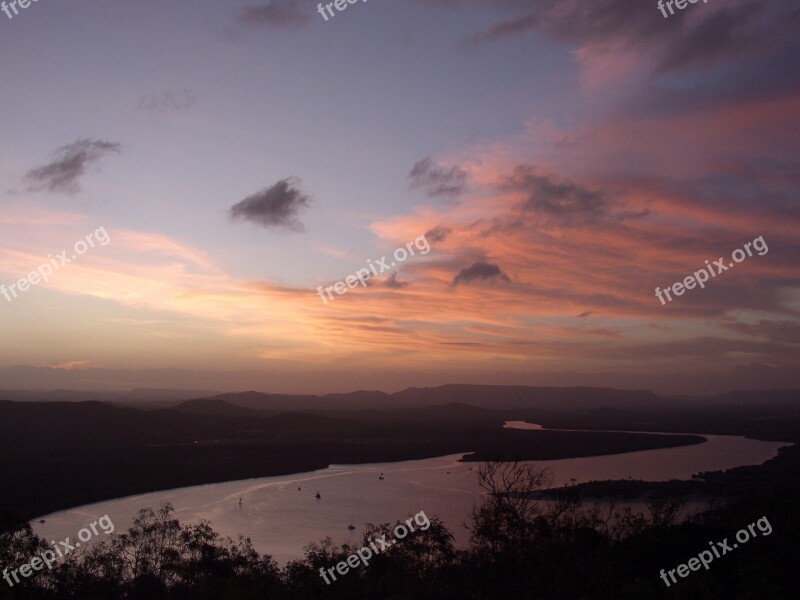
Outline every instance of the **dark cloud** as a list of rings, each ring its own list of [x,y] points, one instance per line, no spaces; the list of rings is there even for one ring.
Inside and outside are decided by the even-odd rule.
[[[43,166],[35,168],[28,172],[25,177],[30,183],[28,190],[33,191],[39,191],[44,190],[69,194],[75,194],[81,190],[79,178],[86,173],[87,168],[108,153],[121,151],[120,144],[98,140],[80,139],[75,142],[58,149],[55,153],[55,160]]]
[[[440,242],[445,240],[453,231],[449,228],[438,225],[437,226],[425,233],[424,236],[429,242],[434,243]]]
[[[464,41],[464,45],[474,45],[484,42],[495,41],[527,32],[535,29],[542,22],[536,14],[530,13],[528,14],[520,15],[497,23],[486,30],[475,34]]]
[[[800,71],[794,67],[800,62],[800,43],[794,47],[771,54],[767,60],[741,60],[735,68],[716,73],[714,78],[703,78],[690,86],[680,85],[668,80],[654,82],[635,95],[624,104],[625,113],[634,118],[651,118],[667,115],[712,111],[746,102],[780,98],[800,92]]]
[[[499,279],[509,282],[510,278],[498,265],[489,263],[482,261],[476,261],[469,267],[460,270],[453,280],[452,285],[455,286],[461,283],[469,283],[476,280],[495,280]]]
[[[435,166],[429,156],[415,163],[409,175],[411,188],[424,188],[430,197],[442,196],[453,200],[465,192],[468,176],[468,172],[456,166],[447,169]]]
[[[145,95],[141,97],[138,103],[138,108],[143,111],[159,113],[164,113],[177,112],[185,110],[192,106],[196,101],[196,97],[194,93],[191,89],[181,89],[179,90],[168,90],[156,95]]]
[[[246,6],[238,11],[236,17],[238,22],[243,25],[268,28],[281,28],[302,26],[308,23],[311,18],[302,10],[299,0],[270,0],[262,4]]]
[[[502,20],[485,30],[469,38],[468,43],[477,43],[498,40],[536,30],[541,30],[557,38],[583,43],[600,42],[613,38],[640,39],[646,36],[666,35],[663,16],[651,4],[624,0],[595,0],[590,3],[577,3],[565,4],[563,0],[541,0],[533,6],[528,2],[506,2],[505,5],[517,11],[515,15]],[[675,22],[682,19],[680,12],[672,22],[672,36],[676,31]]]
[[[728,58],[754,51],[761,51],[776,47],[786,35],[794,35],[800,20],[800,12],[795,8],[787,13],[783,11],[770,11],[767,0],[753,0],[737,6],[725,6],[720,10],[712,12],[694,26],[684,26],[681,38],[679,43],[666,46],[658,64],[659,70],[663,72],[681,69],[695,63],[708,63],[719,57]],[[770,5],[781,5],[779,1],[769,0]]]
[[[625,0],[600,0],[566,3],[562,0],[539,0],[533,7],[529,1],[507,0],[496,5],[503,11],[515,14],[499,21],[487,29],[472,36],[465,41],[469,45],[499,40],[533,31],[541,31],[557,39],[584,45],[612,44],[651,55],[659,72],[667,72],[739,56],[745,53],[767,51],[793,44],[800,15],[796,3],[788,0],[751,0],[715,6],[697,6],[678,11],[665,19],[654,3]]]
[[[295,231],[303,231],[304,227],[298,218],[299,211],[309,204],[310,199],[296,188],[299,181],[293,177],[289,177],[244,199],[231,207],[229,211],[231,218],[250,221],[266,227],[282,228]]]
[[[382,284],[386,287],[393,289],[401,289],[406,287],[410,284],[407,282],[402,282],[397,280],[398,273],[392,273],[392,275]]]
[[[517,167],[507,183],[505,188],[524,193],[525,199],[521,207],[525,211],[531,211],[555,218],[566,223],[578,222],[593,222],[610,214],[610,204],[603,193],[591,190],[569,181],[556,181],[549,176],[536,174],[534,167],[521,165]]]

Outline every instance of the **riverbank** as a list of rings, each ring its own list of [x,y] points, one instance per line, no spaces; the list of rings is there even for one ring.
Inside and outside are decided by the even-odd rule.
[[[342,411],[334,414],[289,413],[270,416],[209,414],[189,414],[174,410],[143,411],[95,402],[77,403],[29,403],[1,402],[0,407],[0,453],[3,457],[0,473],[0,512],[7,522],[31,519],[43,514],[110,499],[182,487],[321,470],[331,464],[366,464],[416,460],[461,453],[474,453],[469,460],[540,460],[612,454],[701,443],[703,438],[690,435],[653,435],[599,432],[512,431],[502,427],[511,416],[509,411],[495,411],[460,405],[393,411]]]
[[[778,455],[762,464],[736,467],[726,470],[701,472],[689,480],[650,481],[636,480],[606,480],[585,482],[566,487],[557,487],[541,495],[544,498],[554,499],[567,492],[574,494],[586,499],[637,501],[654,494],[670,498],[712,498],[723,499],[764,492],[777,493],[787,490],[800,494],[800,445],[792,444],[778,450]]]

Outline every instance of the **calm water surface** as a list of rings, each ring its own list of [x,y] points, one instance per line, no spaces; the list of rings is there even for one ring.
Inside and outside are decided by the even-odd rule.
[[[107,513],[119,532],[129,528],[138,509],[170,501],[175,508],[175,516],[184,524],[207,519],[218,533],[236,538],[240,534],[250,537],[258,552],[270,554],[281,564],[302,556],[304,546],[330,535],[336,542],[359,541],[365,524],[402,520],[420,511],[443,518],[461,546],[468,541],[469,535],[463,523],[469,520],[470,510],[479,499],[481,491],[476,482],[476,463],[458,463],[461,454],[424,460],[364,465],[332,465],[325,469],[306,473],[189,487],[128,497],[75,508],[45,516],[46,523],[33,522],[34,532],[49,540],[75,539],[79,530]],[[706,435],[708,441],[698,445],[603,456],[536,462],[553,470],[556,485],[576,481],[630,478],[648,480],[689,479],[698,472],[759,464],[775,456],[784,443],[749,440],[742,437]],[[506,426],[514,428],[539,428],[531,423],[509,422]],[[358,529],[351,533],[346,528],[351,523]]]

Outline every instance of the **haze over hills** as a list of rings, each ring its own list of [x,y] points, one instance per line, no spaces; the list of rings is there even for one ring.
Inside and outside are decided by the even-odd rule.
[[[262,416],[269,411],[261,411],[238,404],[231,403],[218,398],[202,398],[198,399],[185,401],[173,406],[173,410],[189,414],[206,415],[241,416]]]
[[[265,410],[349,410],[417,408],[458,403],[495,410],[504,409],[533,408],[547,410],[574,410],[604,407],[627,408],[646,406],[667,405],[675,401],[646,390],[619,390],[608,388],[591,388],[587,387],[565,388],[488,385],[451,384],[442,386],[418,388],[414,387],[390,394],[378,391],[358,391],[345,394],[339,393],[320,396],[271,394],[257,392],[231,393],[214,396],[219,400],[245,407]]]
[[[457,384],[449,384],[436,387],[413,387],[392,393],[365,390],[321,395],[299,394],[281,394],[253,391],[220,394],[201,390],[139,388],[125,392],[56,390],[48,391],[0,390],[0,400],[35,402],[68,402],[99,401],[140,408],[159,409],[178,407],[185,412],[233,415],[259,414],[289,411],[370,410],[416,408],[459,403],[492,410],[533,409],[552,411],[570,411],[612,409],[617,410],[723,406],[728,407],[783,407],[800,406],[800,390],[775,390],[735,391],[712,396],[663,396],[648,390],[628,390],[592,387],[547,387]]]
[[[79,402],[92,400],[119,403],[117,404],[148,402],[178,402],[184,400],[215,396],[217,391],[189,389],[149,388],[136,388],[127,391],[111,390],[66,390],[62,389],[44,390],[36,390],[0,389],[0,400],[6,400],[40,402],[50,401],[69,402]]]
[[[622,410],[640,408],[679,408],[692,406],[747,405],[800,406],[800,390],[744,391],[706,397],[670,397],[658,395],[648,390],[622,390],[611,388],[577,387],[568,388],[488,385],[450,384],[436,387],[410,388],[390,394],[378,391],[358,391],[346,394],[306,395],[272,394],[252,391],[217,395],[212,398],[247,408],[262,410],[351,410],[418,408],[459,403],[495,410],[502,410],[526,408],[553,411],[595,410],[605,408]]]

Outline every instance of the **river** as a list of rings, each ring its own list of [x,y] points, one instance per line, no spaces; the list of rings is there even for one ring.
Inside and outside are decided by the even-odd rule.
[[[302,556],[304,546],[329,536],[337,542],[359,542],[365,523],[393,522],[423,510],[428,517],[440,516],[455,535],[457,543],[463,546],[470,537],[464,525],[481,492],[476,480],[477,463],[460,463],[461,454],[421,460],[379,464],[337,465],[311,472],[189,487],[122,498],[79,507],[45,516],[45,523],[31,522],[35,532],[48,540],[75,539],[79,530],[105,514],[109,515],[118,532],[129,528],[138,509],[169,501],[175,508],[175,515],[183,524],[206,519],[218,533],[236,538],[240,534],[250,537],[257,551],[272,555],[280,565]],[[549,467],[553,472],[556,485],[593,480],[632,478],[646,480],[690,479],[696,473],[762,463],[775,456],[784,443],[752,440],[737,436],[704,435],[706,443],[687,446],[592,457],[537,461],[537,465]],[[507,428],[536,429],[538,425],[519,422],[506,422]],[[347,528],[351,523],[358,528],[351,533]]]

